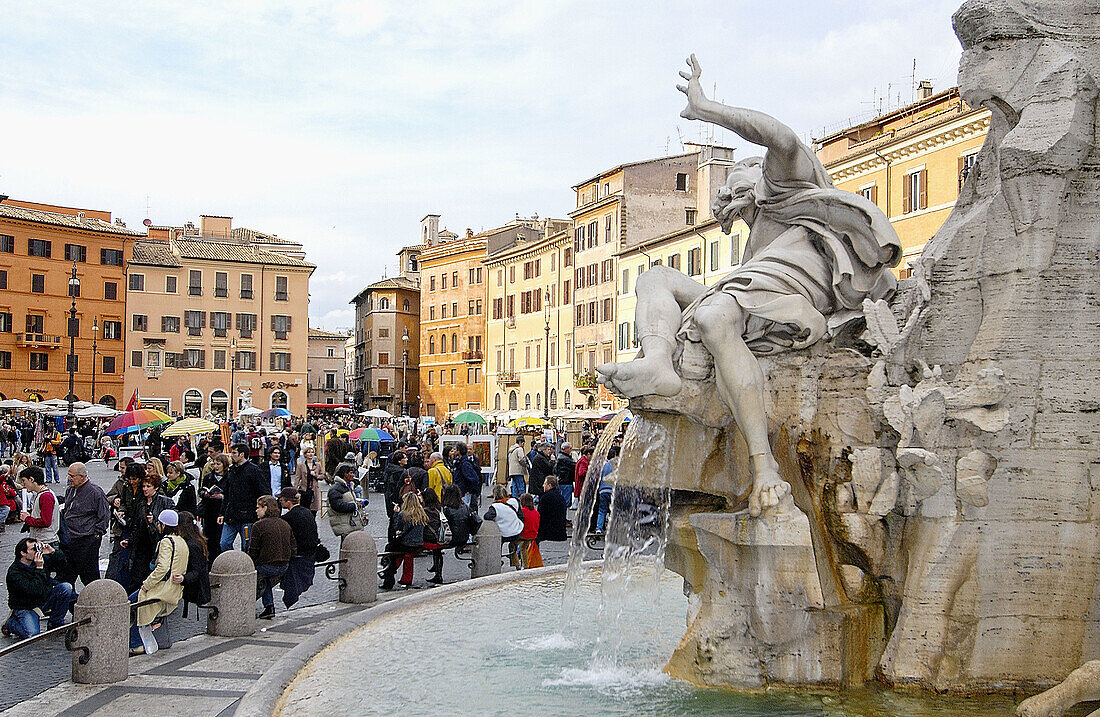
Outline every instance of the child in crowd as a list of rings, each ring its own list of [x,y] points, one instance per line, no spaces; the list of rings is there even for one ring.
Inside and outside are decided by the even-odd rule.
[[[540,567],[544,564],[536,540],[538,535],[540,515],[535,508],[534,496],[525,492],[519,499],[523,520],[523,529],[519,536],[520,540],[518,548],[522,568]]]

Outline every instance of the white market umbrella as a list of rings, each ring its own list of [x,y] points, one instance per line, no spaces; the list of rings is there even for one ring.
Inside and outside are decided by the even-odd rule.
[[[238,416],[245,417],[249,417],[259,415],[264,411],[255,407],[250,407],[241,410],[238,412]]]
[[[29,408],[33,408],[34,404],[32,403],[23,401],[19,399],[7,399],[0,401],[0,410],[24,410]]]
[[[94,404],[76,411],[75,415],[79,418],[112,418],[118,415],[120,411],[105,405],[99,404]]]
[[[381,418],[392,418],[393,414],[381,408],[377,408],[357,414],[364,417]]]

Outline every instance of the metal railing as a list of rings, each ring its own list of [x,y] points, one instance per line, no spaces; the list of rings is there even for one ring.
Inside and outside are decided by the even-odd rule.
[[[90,651],[88,647],[75,647],[74,643],[78,639],[79,627],[92,623],[92,616],[87,616],[78,621],[46,630],[37,634],[0,649],[0,658],[37,642],[58,635],[65,634],[65,648],[71,652],[80,651],[79,663],[83,665],[88,663],[90,656]]]

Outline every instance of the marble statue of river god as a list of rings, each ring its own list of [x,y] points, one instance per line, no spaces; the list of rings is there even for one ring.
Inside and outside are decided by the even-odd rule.
[[[1092,0],[967,0],[952,18],[962,49],[958,122],[982,123],[988,134],[949,217],[923,250],[911,277],[895,285],[888,271],[900,255],[897,238],[876,206],[833,188],[816,157],[783,124],[759,112],[722,106],[705,98],[694,57],[685,73],[686,117],[714,122],[767,149],[764,158],[743,160],[732,169],[711,210],[726,228],[739,215],[751,228],[742,265],[710,288],[665,267],[654,267],[639,278],[637,317],[641,359],[599,367],[604,385],[628,398],[635,417],[616,471],[620,483],[673,490],[666,564],[683,576],[692,607],[687,631],[667,669],[698,684],[754,688],[771,685],[855,685],[870,680],[951,692],[1038,691],[1073,676],[1059,689],[1020,708],[1025,715],[1047,715],[1098,690],[1100,647],[1100,290],[1096,267],[1100,249],[1100,4]],[[887,156],[855,171],[871,174],[914,160],[883,147]],[[951,144],[955,118],[945,115],[927,142]]]

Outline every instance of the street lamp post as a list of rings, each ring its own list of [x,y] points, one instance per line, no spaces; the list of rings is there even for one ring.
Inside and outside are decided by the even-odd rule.
[[[550,339],[550,321],[551,317],[550,304],[550,296],[549,287],[546,287],[546,292],[544,306],[545,334],[546,339],[544,367],[544,392],[543,396],[544,412],[544,419],[549,419],[549,363],[550,349],[549,345]]]
[[[404,331],[402,338],[403,350],[402,369],[401,416],[407,415],[406,406],[406,379],[407,371],[408,349],[409,335],[407,327]]]
[[[74,423],[74,407],[73,403],[74,395],[75,351],[76,323],[76,308],[75,299],[80,287],[80,282],[76,274],[76,260],[74,259],[70,277],[68,282],[71,299],[71,307],[69,313],[68,331],[70,340],[70,350],[68,358],[68,368],[69,378],[67,403],[68,401],[67,419],[70,426]]]
[[[235,337],[231,342],[231,378],[229,394],[227,404],[227,422],[232,421],[232,408],[235,401],[235,368],[237,361],[237,343]]]
[[[96,402],[95,382],[96,374],[97,344],[98,326],[98,316],[94,320],[92,328],[93,334],[93,345],[92,343],[93,353],[92,371],[91,382],[91,401],[94,405]]]

